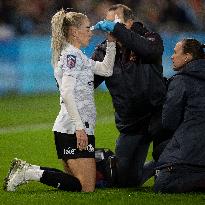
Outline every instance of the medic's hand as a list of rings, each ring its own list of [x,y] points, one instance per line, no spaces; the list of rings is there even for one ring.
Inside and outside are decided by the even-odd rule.
[[[113,32],[114,28],[116,23],[114,21],[106,20],[102,20],[104,21],[100,21],[94,26],[94,30],[101,30],[107,32]]]

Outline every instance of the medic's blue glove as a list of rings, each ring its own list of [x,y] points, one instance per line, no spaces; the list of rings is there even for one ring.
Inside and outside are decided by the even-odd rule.
[[[116,22],[107,20],[102,20],[104,21],[99,21],[93,28],[93,30],[98,30],[96,29],[101,30],[107,32],[113,32]]]

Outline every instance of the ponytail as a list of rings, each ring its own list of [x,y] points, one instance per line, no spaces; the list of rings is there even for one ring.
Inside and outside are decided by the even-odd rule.
[[[51,30],[52,34],[51,43],[52,54],[52,58],[51,62],[54,68],[56,68],[58,60],[59,57],[62,49],[63,44],[65,41],[66,40],[63,32],[63,25],[64,19],[66,15],[65,11],[62,9],[53,16],[51,22]]]
[[[63,10],[58,11],[52,18],[51,23],[51,29],[52,33],[51,44],[52,54],[52,58],[51,62],[54,68],[56,69],[59,58],[61,52],[64,44],[65,44],[66,41],[70,41],[72,39],[68,39],[70,38],[68,28],[71,26],[77,27],[77,28],[81,26],[82,22],[83,19],[87,18],[87,16],[81,13],[73,12],[68,12],[62,9]]]

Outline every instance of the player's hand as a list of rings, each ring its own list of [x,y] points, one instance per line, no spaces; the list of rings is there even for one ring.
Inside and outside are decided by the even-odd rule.
[[[77,147],[80,151],[88,149],[87,148],[88,143],[88,139],[87,135],[84,130],[76,130],[77,145]]]

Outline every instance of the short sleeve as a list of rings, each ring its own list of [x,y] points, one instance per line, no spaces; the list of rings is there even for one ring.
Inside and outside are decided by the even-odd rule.
[[[60,57],[59,63],[58,65],[61,70],[62,68],[63,74],[69,75],[67,76],[73,76],[71,77],[77,78],[77,77],[79,73],[82,69],[83,65],[83,62],[81,56],[76,52],[62,52],[61,56]]]

